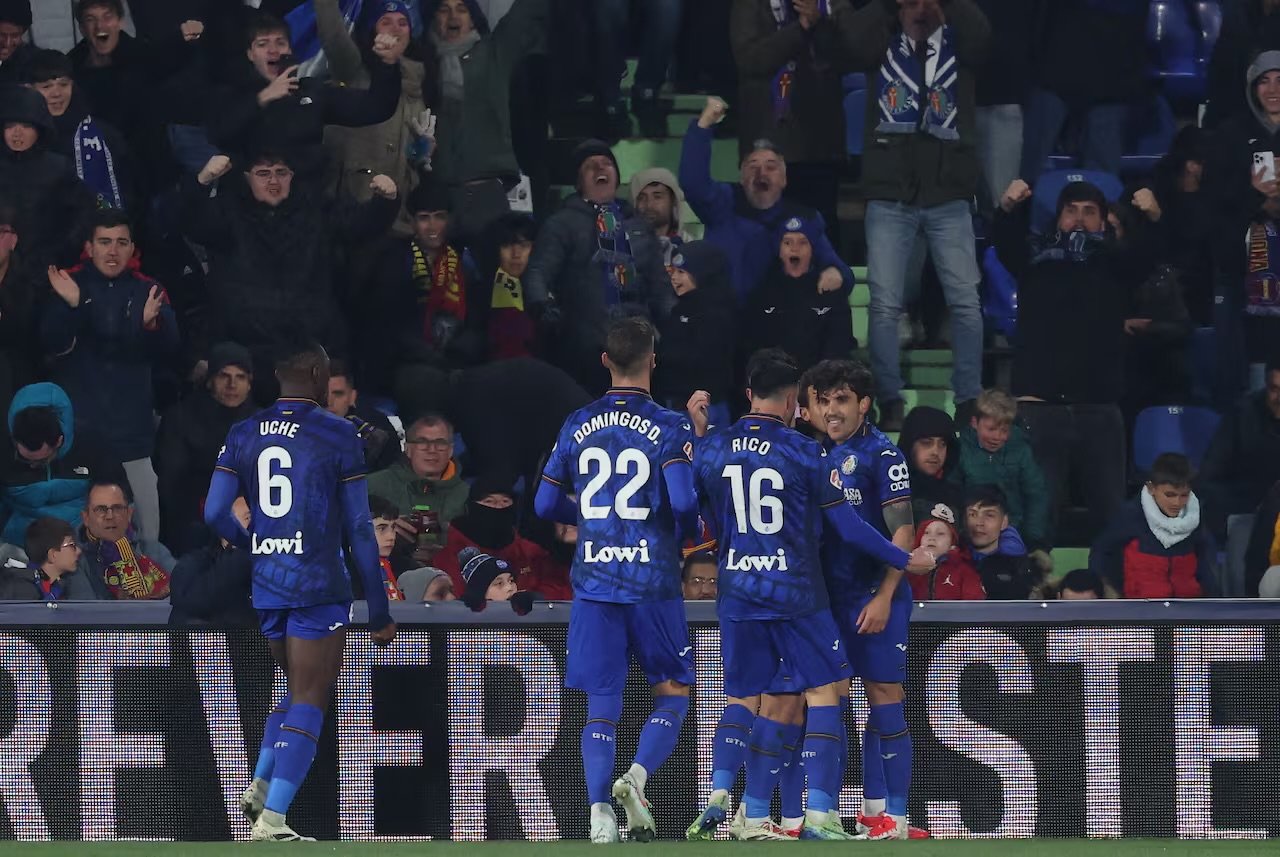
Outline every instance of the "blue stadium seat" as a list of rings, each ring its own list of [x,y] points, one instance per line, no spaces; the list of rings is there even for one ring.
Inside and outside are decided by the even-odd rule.
[[[850,91],[844,98],[844,109],[846,121],[846,150],[849,155],[859,155],[863,154],[866,99],[866,89]]]
[[[982,256],[983,283],[982,294],[982,311],[990,329],[1003,334],[1012,342],[1016,335],[1017,311],[1017,282],[1000,261],[994,247],[987,247]]]
[[[1198,29],[1192,25],[1191,12],[1184,0],[1153,0],[1149,8],[1148,27],[1148,41],[1155,56],[1152,76],[1162,81],[1165,93],[1171,98],[1179,100],[1199,100],[1204,94],[1204,78],[1196,62],[1199,51]]]
[[[1216,330],[1212,327],[1199,327],[1192,332],[1189,349],[1189,356],[1192,398],[1196,404],[1208,404],[1212,402],[1216,377]]]
[[[1208,63],[1219,36],[1222,23],[1222,9],[1219,0],[1193,0],[1194,24],[1198,30],[1199,40],[1196,61],[1198,67],[1202,74],[1206,73]]]
[[[1031,201],[1031,229],[1044,235],[1053,230],[1056,202],[1062,190],[1067,184],[1078,181],[1087,181],[1098,187],[1109,201],[1117,200],[1124,189],[1120,179],[1109,173],[1093,170],[1072,170],[1050,171],[1042,174],[1035,184]]]
[[[1141,411],[1135,421],[1133,445],[1135,464],[1141,472],[1147,472],[1158,455],[1169,452],[1185,454],[1194,467],[1198,467],[1221,418],[1211,409],[1189,406],[1156,406]]]
[[[1144,175],[1149,174],[1158,162],[1167,152],[1177,131],[1177,124],[1173,111],[1164,95],[1155,92],[1136,106],[1130,113],[1127,130],[1126,152],[1122,160],[1122,171],[1125,176]]]
[[[842,76],[842,83],[843,91],[847,93],[853,91],[866,89],[866,75],[863,73],[850,73]]]

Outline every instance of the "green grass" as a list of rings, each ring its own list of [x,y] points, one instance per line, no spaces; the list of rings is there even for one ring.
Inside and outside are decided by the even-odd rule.
[[[534,843],[511,841],[476,843],[425,842],[367,843],[328,842],[292,844],[122,842],[104,843],[69,842],[10,845],[5,852],[40,857],[212,857],[226,853],[264,850],[277,854],[336,855],[359,857],[391,857],[413,855],[468,857],[553,857],[601,854],[600,847],[583,842]],[[1251,841],[1184,841],[1165,839],[1121,839],[1115,840],[1037,839],[1033,840],[953,840],[903,843],[852,845],[855,849],[886,847],[914,857],[980,857],[1008,855],[1034,855],[1038,857],[1095,857],[1105,852],[1108,857],[1215,857],[1219,855],[1275,855],[1274,843]],[[748,843],[712,842],[708,843],[658,842],[647,847],[624,843],[612,850],[625,849],[628,854],[657,856],[671,853],[686,857],[738,854],[745,850],[760,856],[766,850],[774,853],[798,847],[808,850],[823,850],[828,854],[848,853],[849,843]]]

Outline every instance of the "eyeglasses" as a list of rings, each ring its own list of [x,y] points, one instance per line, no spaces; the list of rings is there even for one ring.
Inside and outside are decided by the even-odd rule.
[[[274,169],[259,169],[251,171],[251,175],[258,180],[265,181],[274,178],[282,181],[289,178],[293,175],[293,170],[286,168],[278,168]]]
[[[688,579],[691,584],[705,586],[717,586],[717,578],[713,577],[706,577],[694,576]]]
[[[63,543],[59,548],[59,550],[75,549],[79,548],[77,544],[74,540]]]
[[[91,507],[91,511],[96,515],[100,517],[104,517],[122,515],[130,508],[126,505],[116,504],[109,506],[102,505]]]
[[[407,440],[405,444],[419,446],[432,451],[444,451],[452,448],[453,442],[447,439],[438,439],[416,438]]]

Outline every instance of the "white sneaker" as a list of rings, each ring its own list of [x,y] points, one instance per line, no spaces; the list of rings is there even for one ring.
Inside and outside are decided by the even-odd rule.
[[[741,839],[739,834],[745,831],[745,809],[744,804],[740,802],[735,812],[727,825],[726,829],[731,838],[736,839]]]
[[[633,841],[644,842],[652,841],[656,835],[654,820],[643,791],[637,784],[630,774],[625,774],[613,783],[612,796],[621,803],[627,816],[627,825],[630,837]]]
[[[267,788],[261,785],[259,780],[255,780],[243,793],[240,799],[240,808],[242,813],[251,823],[256,822],[263,810],[267,793]]]
[[[272,841],[277,842],[300,841],[315,842],[315,838],[302,836],[293,830],[285,823],[284,818],[277,813],[264,811],[254,823],[250,837],[252,841]]]
[[[789,835],[785,830],[771,819],[765,819],[750,821],[744,818],[742,827],[735,831],[732,827],[729,832],[737,839],[743,841],[798,841],[798,836]]]
[[[607,844],[620,842],[620,836],[616,816],[612,807],[608,803],[592,804],[590,815],[590,836],[592,844]]]

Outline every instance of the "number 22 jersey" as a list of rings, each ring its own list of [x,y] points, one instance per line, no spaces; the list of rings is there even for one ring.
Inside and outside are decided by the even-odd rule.
[[[680,538],[662,470],[670,465],[691,463],[692,433],[686,417],[657,405],[643,389],[619,388],[608,391],[605,396],[572,414],[564,424],[544,470],[543,479],[576,495],[579,515],[577,548],[570,572],[575,598],[622,604],[682,599]]]
[[[241,491],[251,509],[250,548],[253,558],[253,602],[256,609],[282,609],[352,601],[352,591],[343,558],[343,516],[339,494],[342,483],[365,477],[363,446],[352,423],[335,416],[312,400],[284,398],[231,428],[215,467],[238,477]]]

